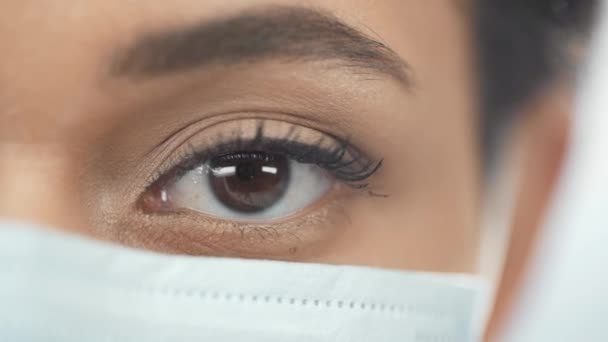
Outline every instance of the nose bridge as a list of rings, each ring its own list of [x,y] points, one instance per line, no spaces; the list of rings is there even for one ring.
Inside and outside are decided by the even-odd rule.
[[[99,55],[109,34],[99,34],[94,28],[100,25],[87,25],[88,15],[95,14],[77,10],[75,1],[69,16],[62,12],[65,6],[57,6],[54,1],[12,1],[0,13],[0,38],[3,53],[0,59],[0,218],[22,219],[39,223],[68,227],[83,227],[86,220],[83,214],[79,179],[82,154],[74,151],[88,146],[83,140],[95,135],[99,125],[91,124],[91,120],[104,120],[93,114],[98,93]]]
[[[68,154],[62,151],[59,146],[47,146],[35,144],[23,144],[0,142],[0,217],[4,218],[28,221],[62,227],[77,227],[82,220],[79,208],[79,198],[76,184],[73,180],[73,168]]]

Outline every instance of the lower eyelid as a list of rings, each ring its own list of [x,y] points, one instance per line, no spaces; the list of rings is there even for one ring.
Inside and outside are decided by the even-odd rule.
[[[149,215],[142,213],[131,214],[119,221],[115,227],[124,227],[119,230],[115,230],[114,239],[121,243],[134,247],[175,254],[276,259],[285,260],[300,260],[317,257],[323,247],[332,242],[340,234],[342,229],[347,229],[349,221],[345,201],[353,192],[346,189],[337,189],[335,194],[316,207],[286,221],[268,224],[252,224],[233,222],[209,217],[187,210],[169,215]]]

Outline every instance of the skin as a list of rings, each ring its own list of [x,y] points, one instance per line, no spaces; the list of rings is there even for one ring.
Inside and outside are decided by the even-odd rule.
[[[476,109],[475,85],[466,15],[459,7],[444,1],[181,1],[150,3],[115,1],[4,1],[0,22],[0,39],[3,43],[3,56],[0,66],[0,120],[5,123],[0,128],[0,216],[59,226],[87,236],[170,253],[253,257],[379,266],[392,268],[463,272],[473,271],[478,235],[479,172],[475,133]],[[140,215],[135,204],[158,165],[145,153],[162,141],[169,128],[179,129],[196,120],[203,122],[212,113],[241,113],[260,110],[270,118],[309,125],[312,121],[320,129],[351,137],[358,147],[384,159],[384,167],[369,181],[374,192],[390,196],[371,196],[346,190],[296,216],[312,216],[306,219],[295,217],[272,227],[282,236],[297,235],[296,240],[273,236],[262,240],[248,233],[242,241],[229,230],[228,242],[205,236],[212,230],[229,229],[196,212],[174,219],[159,215]],[[127,44],[134,37],[156,30],[229,16],[240,11],[276,4],[306,6],[327,10],[347,24],[383,42],[409,64],[415,84],[411,90],[385,76],[367,81],[344,70],[324,72],[313,63],[282,63],[270,61],[229,70],[213,67],[172,76],[136,81],[114,78],[105,72],[112,51]]]
[[[0,217],[38,222],[95,238],[167,253],[274,259],[373,266],[400,269],[452,272],[475,272],[479,245],[482,175],[477,127],[479,116],[470,19],[459,2],[402,0],[318,0],[192,1],[151,2],[106,0],[72,1],[5,1],[0,12],[0,38],[3,54],[0,64],[0,202]],[[275,120],[349,137],[356,146],[384,165],[369,181],[369,191],[354,191],[340,185],[330,194],[285,219],[268,223],[235,223],[192,211],[181,211],[180,215],[141,212],[140,201],[151,178],[167,170],[159,160],[179,160],[179,151],[189,140],[177,134],[178,145],[161,152],[157,148],[176,131],[206,127],[217,118],[239,120],[249,118]],[[234,67],[210,66],[191,71],[145,79],[124,79],[107,73],[114,52],[149,32],[216,20],[270,5],[302,6],[327,11],[346,24],[383,43],[408,64],[412,83],[409,88],[391,77],[375,75],[371,79],[346,69],[322,67],[323,63],[264,60]],[[525,137],[539,123],[527,123],[520,130]],[[212,144],[198,134],[190,144]]]

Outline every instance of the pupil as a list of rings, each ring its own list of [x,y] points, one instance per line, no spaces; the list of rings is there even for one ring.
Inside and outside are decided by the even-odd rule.
[[[247,181],[252,180],[255,178],[256,172],[256,166],[254,163],[248,162],[242,162],[244,163],[239,163],[236,168],[236,175],[240,180]]]
[[[229,209],[244,213],[257,213],[268,209],[281,200],[287,189],[290,175],[288,158],[282,155],[259,152],[239,152],[215,158],[210,163],[211,171],[208,177],[210,186],[216,199]]]

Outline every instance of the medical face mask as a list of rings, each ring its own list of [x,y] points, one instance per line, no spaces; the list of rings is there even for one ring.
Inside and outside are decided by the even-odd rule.
[[[19,224],[0,223],[0,341],[233,341],[289,342],[294,341],[364,341],[368,342],[389,341],[473,341],[478,334],[475,319],[478,302],[483,295],[484,284],[476,276],[392,271],[360,267],[323,265],[264,261],[163,255],[134,250]]]

